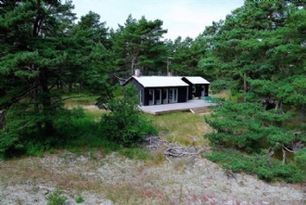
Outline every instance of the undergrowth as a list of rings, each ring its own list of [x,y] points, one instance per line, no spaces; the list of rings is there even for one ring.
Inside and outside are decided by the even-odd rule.
[[[127,147],[110,140],[108,133],[101,131],[100,124],[96,119],[96,117],[89,115],[81,108],[76,108],[71,110],[63,110],[60,114],[56,114],[53,121],[55,132],[54,136],[52,140],[44,141],[44,137],[37,137],[41,133],[35,132],[34,126],[24,127],[22,131],[19,132],[17,128],[30,118],[26,117],[15,120],[9,121],[12,118],[16,118],[14,113],[9,113],[8,118],[8,130],[0,132],[1,139],[0,140],[0,152],[2,148],[2,158],[9,158],[21,155],[41,156],[46,152],[52,152],[52,150],[61,149],[66,149],[73,152],[82,152],[88,150],[101,150],[105,155],[115,151],[129,158],[144,160],[149,158],[149,152],[135,144],[135,145]],[[11,139],[11,136],[16,136],[12,139],[15,139],[13,146],[4,140]]]
[[[224,169],[232,170],[234,172],[245,172],[251,174],[256,174],[259,178],[269,182],[273,181],[282,180],[292,183],[301,182],[305,181],[306,172],[301,169],[293,162],[288,164],[283,165],[279,160],[273,160],[275,159],[268,160],[267,156],[252,154],[245,154],[238,151],[230,150],[223,150],[219,151],[215,151],[205,156],[205,157],[212,161],[222,165]]]

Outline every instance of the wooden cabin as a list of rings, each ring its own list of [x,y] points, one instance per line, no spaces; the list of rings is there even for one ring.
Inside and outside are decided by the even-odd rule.
[[[138,93],[139,103],[141,106],[166,104],[187,102],[189,100],[206,96],[208,96],[209,82],[203,78],[198,76],[193,77],[171,76],[146,76],[134,75],[127,80],[123,85],[131,84],[134,85]]]

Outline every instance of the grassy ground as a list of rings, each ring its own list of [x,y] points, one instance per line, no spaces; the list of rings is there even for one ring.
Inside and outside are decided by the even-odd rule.
[[[207,139],[203,136],[211,131],[211,129],[205,122],[203,116],[202,116],[188,112],[177,112],[156,116],[146,114],[147,117],[152,120],[158,131],[161,138],[170,142],[177,143],[184,145],[204,146],[207,145]],[[88,95],[83,93],[75,93],[64,97],[70,99],[65,100],[65,107],[69,109],[77,107],[82,107],[87,115],[98,121],[104,112],[105,114],[105,110],[101,110],[94,106],[97,96]],[[226,96],[228,94],[223,92],[222,96]]]
[[[96,121],[99,121],[102,114],[106,112],[105,110],[101,109],[98,108],[95,104],[98,97],[98,96],[86,94],[87,93],[76,93],[68,95],[67,95],[62,98],[66,99],[64,102],[64,107],[68,109],[78,108],[79,107],[83,109],[84,109],[85,113],[87,116],[92,118]]]
[[[172,113],[162,115],[154,116],[150,115],[149,117],[153,122],[159,132],[159,136],[163,139],[175,143],[179,143],[183,145],[189,145],[200,146],[207,145],[207,139],[203,136],[211,131],[211,129],[205,122],[203,116],[202,116],[188,112],[178,112]]]
[[[73,94],[65,95],[63,96],[64,102],[65,107],[70,108],[80,106],[93,105],[95,104],[98,97],[99,96],[92,95],[85,93],[71,93]]]

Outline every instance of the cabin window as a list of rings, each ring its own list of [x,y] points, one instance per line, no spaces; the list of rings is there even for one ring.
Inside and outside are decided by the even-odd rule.
[[[178,99],[178,89],[176,88],[170,88],[169,91],[169,96],[168,94],[169,99],[169,103],[177,103]]]

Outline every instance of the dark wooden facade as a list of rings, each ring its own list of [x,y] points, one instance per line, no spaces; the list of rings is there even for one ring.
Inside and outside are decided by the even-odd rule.
[[[183,76],[182,80],[189,85],[188,92],[188,98],[189,100],[194,98],[198,98],[206,96],[208,96],[209,86],[209,84],[194,84],[184,77]]]
[[[188,98],[189,86],[183,86],[163,87],[143,87],[138,81],[133,78],[130,78],[130,83],[134,85],[138,93],[139,103],[141,105],[155,105],[162,104],[179,103],[188,101]]]

